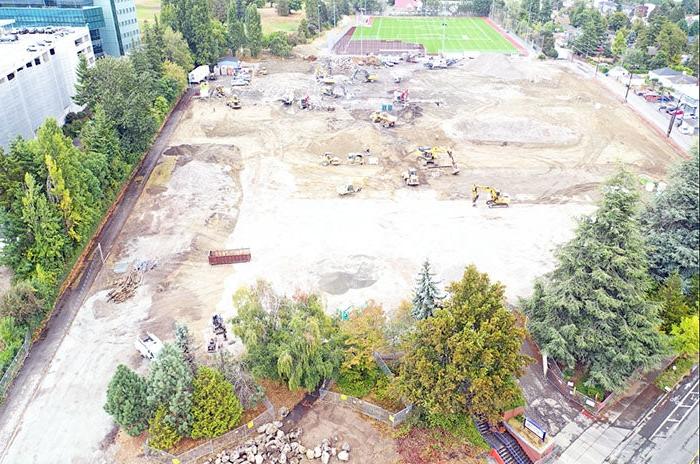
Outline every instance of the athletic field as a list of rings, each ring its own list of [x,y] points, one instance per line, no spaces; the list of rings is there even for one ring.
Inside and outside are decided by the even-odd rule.
[[[514,45],[483,18],[471,17],[448,18],[418,17],[405,18],[385,17],[373,17],[369,27],[358,26],[352,36],[350,41],[367,40],[383,40],[390,41],[394,40],[423,45],[427,53],[434,54],[442,52],[458,52],[473,51],[499,53],[517,53]]]

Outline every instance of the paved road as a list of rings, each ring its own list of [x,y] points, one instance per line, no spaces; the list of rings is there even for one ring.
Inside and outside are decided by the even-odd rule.
[[[650,410],[625,440],[608,457],[607,462],[614,463],[625,463],[629,462],[655,464],[675,463],[684,464],[691,463],[698,455],[698,430],[700,418],[698,404],[700,400],[700,381],[697,366],[691,375],[682,381],[671,393],[667,395]]]
[[[0,406],[0,463],[4,463],[15,438],[23,423],[23,417],[32,400],[37,394],[55,356],[86,297],[88,291],[102,266],[99,254],[95,250],[76,284],[65,292],[57,303],[55,312],[48,323],[42,339],[34,344],[25,363],[8,394],[7,400]],[[181,99],[145,157],[137,173],[136,180],[129,185],[123,199],[100,234],[97,241],[101,244],[103,253],[106,257],[112,248],[114,242],[132,210],[145,185],[144,181],[150,175],[163,151],[167,147],[172,134],[184,112],[192,95],[191,90]]]
[[[643,118],[663,137],[665,137],[670,123],[670,116],[658,111],[657,106],[646,102],[642,97],[638,96],[631,90],[628,95],[627,104],[638,114]],[[569,64],[574,69],[587,77],[597,79],[599,83],[619,98],[621,102],[623,101],[627,90],[626,83],[617,81],[600,73],[595,74],[595,68],[586,63],[575,61]],[[671,140],[681,149],[687,152],[695,141],[697,140],[697,136],[690,136],[681,134],[676,127],[673,127],[671,134]]]

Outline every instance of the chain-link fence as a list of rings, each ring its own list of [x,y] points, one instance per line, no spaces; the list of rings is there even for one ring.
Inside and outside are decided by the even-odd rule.
[[[510,35],[515,37],[526,46],[538,52],[542,51],[544,38],[540,33],[532,27],[533,23],[526,18],[522,19],[516,14],[506,8],[498,8],[494,6],[490,13],[489,18],[503,29]]]
[[[321,389],[314,395],[318,395],[318,401],[341,406],[356,411],[379,421],[384,422],[394,427],[405,421],[413,407],[412,404],[408,406],[396,413],[388,411],[377,405],[365,401],[361,399],[323,389]]]
[[[0,404],[4,400],[12,382],[22,366],[24,361],[28,355],[31,343],[31,333],[27,331],[24,341],[7,368],[0,381]]]
[[[146,441],[144,445],[145,454],[152,460],[166,464],[171,464],[175,463],[186,464],[195,463],[205,457],[213,454],[225,448],[241,443],[249,436],[257,433],[257,428],[265,424],[275,420],[275,410],[273,405],[266,399],[265,401],[266,409],[263,413],[245,424],[224,434],[224,435],[208,441],[196,447],[177,455],[151,448]]]

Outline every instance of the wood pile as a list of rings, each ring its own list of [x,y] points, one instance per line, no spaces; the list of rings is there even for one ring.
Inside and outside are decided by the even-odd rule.
[[[156,267],[157,263],[156,261],[140,261],[130,268],[126,276],[116,280],[112,283],[113,287],[107,294],[107,302],[121,303],[131,298],[134,294],[136,290],[142,282],[144,273]]]

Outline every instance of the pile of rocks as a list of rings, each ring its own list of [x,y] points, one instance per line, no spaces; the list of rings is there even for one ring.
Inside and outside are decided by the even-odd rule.
[[[340,448],[335,446],[338,441],[337,435],[331,439],[324,439],[320,445],[313,448],[307,448],[301,444],[300,439],[302,430],[298,428],[294,429],[287,433],[281,430],[282,422],[275,421],[262,425],[257,429],[258,435],[232,450],[218,453],[215,459],[203,462],[206,464],[300,464],[318,459],[324,464],[328,464],[334,456],[340,462],[349,462],[350,445],[344,442]]]

